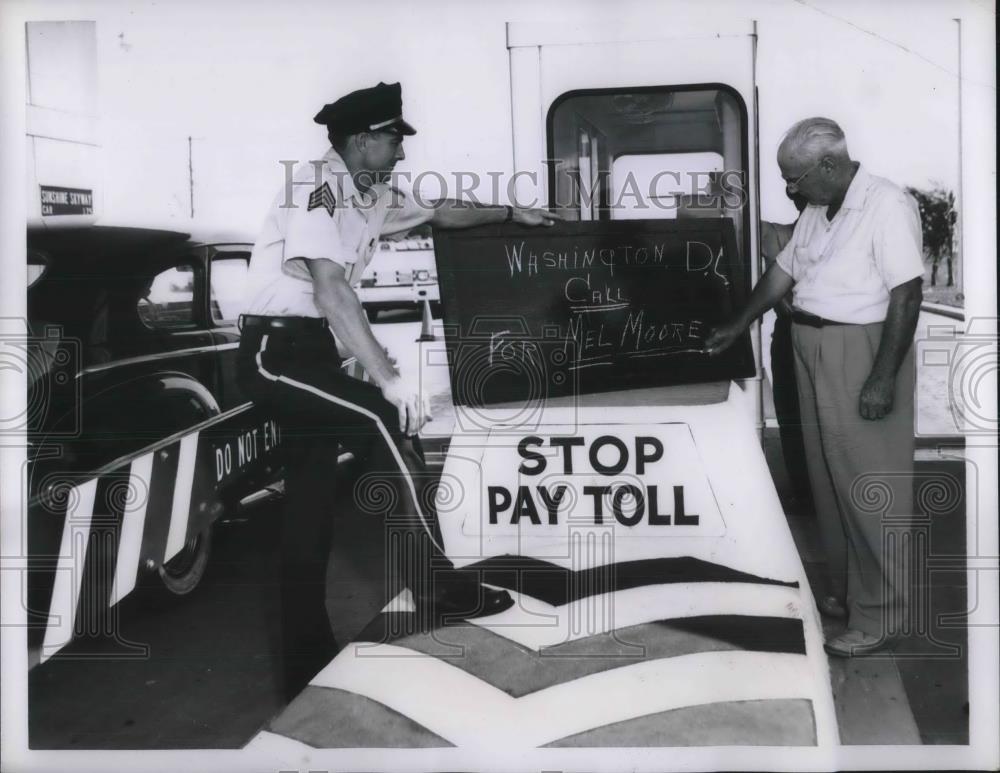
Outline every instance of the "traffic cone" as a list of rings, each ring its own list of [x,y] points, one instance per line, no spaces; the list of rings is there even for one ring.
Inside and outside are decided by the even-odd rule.
[[[436,341],[432,327],[432,313],[429,299],[425,296],[424,303],[422,321],[421,333],[418,339],[415,340],[418,342]]]

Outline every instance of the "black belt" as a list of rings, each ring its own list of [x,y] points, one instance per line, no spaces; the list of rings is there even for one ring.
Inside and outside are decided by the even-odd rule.
[[[328,325],[327,318],[290,316],[241,315],[238,322],[239,330],[250,329],[295,331],[320,331],[326,329]]]
[[[850,325],[851,323],[842,322],[830,320],[810,313],[799,310],[792,310],[791,318],[794,323],[801,324],[817,328],[821,328],[825,326]]]

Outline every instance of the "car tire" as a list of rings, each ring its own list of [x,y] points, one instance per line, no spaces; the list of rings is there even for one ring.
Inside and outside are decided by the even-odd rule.
[[[210,526],[188,541],[177,555],[157,568],[160,594],[168,598],[187,596],[197,588],[205,575],[211,552],[212,538],[212,527]]]
[[[380,311],[376,308],[366,307],[365,310],[369,323],[374,323],[377,319]]]
[[[430,305],[431,305],[431,312],[433,318],[438,319],[442,317],[443,311],[442,305],[440,301],[432,301]]]

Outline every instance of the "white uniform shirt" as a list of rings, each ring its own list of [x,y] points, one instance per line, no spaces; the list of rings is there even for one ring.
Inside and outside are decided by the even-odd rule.
[[[831,221],[826,220],[827,205],[810,205],[801,213],[789,242],[777,257],[777,264],[795,280],[793,301],[795,308],[838,322],[865,324],[885,321],[890,290],[923,274],[922,235],[919,212],[915,201],[892,182],[869,174],[859,166],[838,212]]]
[[[262,230],[253,247],[248,275],[245,313],[270,316],[323,317],[314,302],[313,282],[305,258],[330,260],[344,267],[348,283],[356,287],[375,250],[380,236],[406,232],[432,218],[433,210],[418,203],[410,193],[382,183],[376,184],[365,194],[358,191],[341,157],[331,148],[324,157],[322,165],[303,164],[295,172],[290,190],[280,190],[271,206]]]

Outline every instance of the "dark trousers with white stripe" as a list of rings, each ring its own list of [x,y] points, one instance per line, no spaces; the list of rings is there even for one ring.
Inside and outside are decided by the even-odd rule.
[[[243,329],[238,360],[239,380],[254,400],[273,412],[279,420],[285,473],[285,503],[281,533],[282,647],[287,695],[294,696],[337,651],[325,607],[326,568],[330,557],[334,513],[350,505],[350,495],[361,512],[382,515],[386,521],[386,601],[405,585],[418,597],[431,597],[431,569],[437,585],[459,576],[440,549],[441,539],[432,511],[433,478],[427,472],[418,439],[405,438],[399,430],[398,413],[375,386],[349,376],[340,370],[341,358],[329,330],[264,330],[252,327]],[[353,452],[366,469],[352,492],[335,493],[336,465],[340,446]]]

